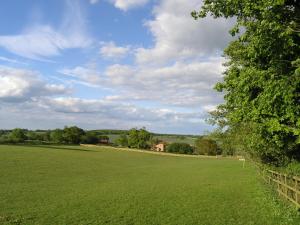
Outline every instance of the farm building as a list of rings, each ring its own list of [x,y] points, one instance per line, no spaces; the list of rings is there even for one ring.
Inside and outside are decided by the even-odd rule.
[[[154,144],[153,150],[156,151],[160,152],[164,152],[166,147],[166,143],[162,142],[159,143],[155,145]]]

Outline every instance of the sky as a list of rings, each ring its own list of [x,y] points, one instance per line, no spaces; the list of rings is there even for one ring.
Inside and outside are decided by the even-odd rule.
[[[209,17],[196,21],[190,15],[191,11],[199,9],[203,0],[46,0],[2,0],[0,10],[0,129],[22,128],[35,129],[52,129],[75,125],[85,129],[124,129],[145,127],[154,133],[201,134],[212,129],[205,121],[208,116],[208,112],[223,102],[223,96],[213,89],[215,83],[222,80],[223,64],[225,60],[222,56],[222,51],[231,40],[228,31],[235,22],[231,19],[216,19]]]

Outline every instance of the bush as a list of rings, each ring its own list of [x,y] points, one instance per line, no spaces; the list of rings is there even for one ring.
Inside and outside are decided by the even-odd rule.
[[[120,136],[116,141],[116,145],[124,147],[128,147],[128,139],[126,134],[121,134]]]
[[[166,149],[167,152],[173,153],[188,154],[192,154],[193,152],[193,147],[186,143],[173,143],[169,145],[168,145]]]
[[[201,137],[196,140],[195,145],[196,146],[195,151],[196,154],[205,155],[216,155],[221,152],[218,152],[218,147],[216,141],[213,140],[208,138],[202,137]]]
[[[97,144],[99,143],[99,139],[98,135],[94,132],[87,132],[86,134],[81,137],[81,143],[86,144]]]
[[[9,138],[9,142],[14,143],[23,143],[26,139],[27,138],[23,129],[17,128],[12,130],[8,137]]]
[[[292,161],[292,162],[288,164],[286,168],[286,172],[291,175],[294,175],[299,176],[300,174],[300,162],[296,161]]]

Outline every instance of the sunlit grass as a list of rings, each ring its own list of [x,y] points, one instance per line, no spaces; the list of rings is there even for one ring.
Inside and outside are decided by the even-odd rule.
[[[300,224],[294,215],[284,216],[284,209],[274,203],[259,180],[253,167],[248,165],[244,170],[240,161],[229,159],[206,159],[164,156],[125,151],[118,151],[111,148],[67,146],[0,146],[0,224],[38,224],[42,225],[55,224],[67,225],[90,224],[111,224],[115,225],[128,224],[154,225],[161,224],[173,224],[184,225],[201,224],[205,225],[212,224]]]

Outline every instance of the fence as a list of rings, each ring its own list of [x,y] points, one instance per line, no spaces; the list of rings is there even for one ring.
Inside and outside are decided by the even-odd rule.
[[[267,183],[272,184],[275,186],[279,194],[279,195],[288,200],[295,205],[297,209],[300,209],[300,177],[293,176],[289,176],[272,170],[266,169],[261,171],[262,175],[262,176]]]

